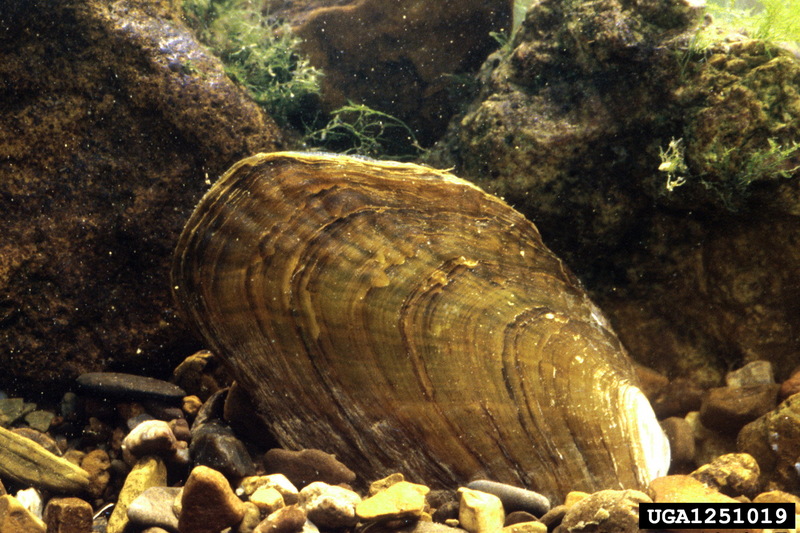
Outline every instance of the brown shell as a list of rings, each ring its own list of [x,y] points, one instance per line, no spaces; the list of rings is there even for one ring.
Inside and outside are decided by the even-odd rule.
[[[292,449],[315,447],[334,454],[367,482],[394,471],[435,487],[451,487],[479,477],[531,487],[555,498],[569,491],[641,487],[668,467],[668,447],[647,401],[634,385],[632,365],[612,330],[563,263],[545,247],[535,226],[499,199],[450,174],[416,165],[373,161],[329,154],[273,153],[254,156],[237,163],[207,192],[181,234],[174,259],[173,288],[180,309],[213,351],[223,357],[282,446]]]

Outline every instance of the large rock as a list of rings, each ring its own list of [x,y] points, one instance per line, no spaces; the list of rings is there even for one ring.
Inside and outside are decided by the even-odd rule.
[[[22,388],[28,383],[63,383],[88,370],[114,369],[161,372],[174,366],[177,347],[189,339],[173,315],[168,276],[172,247],[187,215],[212,180],[243,155],[279,148],[279,135],[273,122],[224,74],[221,63],[197,43],[169,2],[157,0],[60,0],[52,3],[9,0],[0,5],[0,229],[3,235],[0,256],[0,389]]]
[[[313,64],[324,72],[322,83],[324,104],[333,109],[353,100],[396,116],[416,130],[422,142],[427,143],[441,135],[455,110],[456,100],[452,93],[465,88],[459,76],[476,71],[488,54],[499,45],[489,32],[505,32],[511,27],[511,2],[476,0],[409,0],[388,2],[384,0],[296,1],[268,0],[272,14],[287,17],[298,35],[304,40],[302,48]]]
[[[777,170],[791,171],[791,159],[766,172],[770,141],[789,146],[800,137],[800,62],[790,53],[759,41],[726,42],[694,55],[690,49],[702,13],[688,0],[649,1],[603,0],[571,2],[545,0],[535,2],[509,48],[494,53],[482,67],[480,95],[463,116],[452,121],[447,134],[428,159],[434,166],[455,167],[455,172],[506,198],[536,223],[548,245],[570,264],[608,315],[625,345],[640,362],[673,376],[686,375],[705,385],[720,383],[729,365],[759,359],[773,361],[779,379],[787,376],[800,349],[800,324],[796,319],[796,288],[800,283],[800,186],[797,179],[777,179]],[[676,139],[686,172],[671,175],[672,181],[685,176],[685,183],[670,190],[660,155]]]

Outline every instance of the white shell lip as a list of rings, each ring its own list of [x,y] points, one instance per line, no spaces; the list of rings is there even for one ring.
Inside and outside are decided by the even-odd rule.
[[[638,476],[642,486],[647,486],[653,479],[667,475],[672,457],[668,440],[658,421],[649,401],[639,388],[629,383],[621,384],[619,392],[620,408],[623,413],[624,423],[628,424],[631,434],[638,436],[630,441],[637,444],[632,451],[639,467]]]

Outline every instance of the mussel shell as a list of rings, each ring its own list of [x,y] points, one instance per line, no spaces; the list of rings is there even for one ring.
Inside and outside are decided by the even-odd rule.
[[[253,156],[236,164],[212,187],[196,208],[179,240],[174,258],[173,290],[181,311],[209,346],[224,359],[257,408],[257,414],[282,445],[290,449],[319,448],[334,454],[367,482],[394,471],[434,487],[451,487],[481,477],[530,487],[556,499],[570,490],[643,487],[651,478],[667,472],[669,449],[648,402],[635,386],[632,365],[614,333],[568,269],[543,243],[535,226],[501,200],[448,173],[416,165],[374,161],[329,154],[273,153]]]

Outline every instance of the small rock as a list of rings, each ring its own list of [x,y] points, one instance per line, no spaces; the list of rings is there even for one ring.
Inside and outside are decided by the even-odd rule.
[[[449,501],[441,504],[436,508],[432,516],[432,521],[440,523],[445,523],[449,520],[457,520],[459,513],[459,501]]]
[[[669,385],[669,379],[658,371],[634,362],[634,368],[640,389],[643,393],[651,402],[656,398],[662,395]]]
[[[737,447],[739,451],[750,454],[758,463],[763,477],[762,482],[766,482],[765,490],[783,490],[789,492],[800,490],[800,474],[796,466],[800,452],[800,395],[793,395],[783,402],[773,411],[746,425],[740,432],[737,438]]]
[[[196,396],[203,401],[207,400],[210,396],[228,386],[230,382],[227,372],[213,353],[207,350],[202,350],[189,356],[177,366],[173,372],[172,381],[192,395]]]
[[[168,422],[169,427],[175,437],[178,441],[182,441],[189,442],[191,439],[191,433],[189,425],[185,418],[175,418]]]
[[[49,452],[57,456],[63,456],[63,455],[55,440],[48,435],[36,429],[25,427],[21,427],[19,428],[15,428],[11,430],[18,435],[20,435],[30,439],[39,444]]]
[[[726,495],[733,497],[742,495],[752,498],[760,491],[760,471],[759,466],[753,457],[745,453],[735,453],[720,456],[710,463],[702,466],[690,474],[694,478]]]
[[[261,486],[249,496],[249,501],[256,505],[262,514],[267,515],[285,506],[285,503],[281,494],[277,489],[271,487]],[[321,522],[319,525],[323,525]]]
[[[313,482],[300,490],[298,506],[306,512],[308,519],[318,526],[325,528],[336,528],[354,526],[358,520],[356,516],[356,510],[361,501],[360,496],[351,490],[321,482]]]
[[[546,514],[539,518],[539,521],[545,524],[548,528],[548,530],[552,531],[560,525],[569,508],[568,506],[563,504],[551,508]]]
[[[726,385],[729,387],[746,387],[758,385],[771,385],[775,384],[773,369],[771,362],[764,360],[759,360],[751,362],[736,370],[726,373]]]
[[[472,489],[462,487],[457,490],[461,495],[459,515],[460,526],[470,533],[495,533],[502,530],[505,518],[502,502],[497,496]]]
[[[37,443],[4,428],[0,427],[0,477],[17,480],[31,486],[55,491],[61,493],[75,493],[85,489],[89,484],[88,474],[82,469],[69,461],[50,452]]]
[[[130,374],[107,372],[95,372],[80,375],[75,381],[82,391],[101,397],[125,400],[136,400],[153,399],[176,403],[180,402],[186,394],[184,390],[174,384],[154,378]]]
[[[708,390],[703,399],[700,411],[700,419],[704,426],[729,434],[735,434],[746,424],[774,409],[777,404],[777,397],[779,386],[773,384],[745,387],[721,387]]]
[[[692,428],[684,418],[676,417],[670,417],[661,421],[660,424],[666,435],[670,445],[671,463],[670,470],[679,469],[685,467],[693,467],[696,452],[695,439]]]
[[[800,505],[800,497],[793,494],[782,491],[775,490],[758,494],[752,501],[755,503],[793,503],[797,506]]]
[[[696,411],[700,409],[703,394],[703,390],[701,389],[691,381],[683,378],[679,378],[671,381],[669,385],[657,397],[652,400],[652,405],[655,413],[660,420],[672,416],[684,416],[691,411]]]
[[[48,411],[40,410],[36,410],[27,414],[24,418],[26,423],[32,428],[42,432],[47,432],[55,416],[55,413]]]
[[[31,514],[40,519],[43,517],[43,511],[44,505],[41,493],[36,489],[31,487],[31,488],[20,490],[15,494],[15,497]]]
[[[90,485],[86,488],[90,495],[97,498],[103,494],[109,483],[111,476],[110,472],[111,466],[111,461],[106,451],[99,449],[95,449],[84,455],[80,461],[80,466],[89,474]]]
[[[129,505],[127,512],[130,523],[140,528],[153,527],[158,527],[175,532],[178,528],[178,517],[174,510],[176,499],[180,497],[181,487],[173,487],[153,486],[145,490],[134,500]]]
[[[258,525],[252,533],[298,533],[302,531],[307,519],[305,511],[300,508],[296,504],[283,508],[269,515],[262,521]]]
[[[591,494],[586,492],[580,491],[570,491],[566,496],[564,501],[564,505],[569,508],[570,507],[589,496]]]
[[[48,533],[92,533],[92,526],[93,510],[89,503],[81,499],[73,497],[67,497],[63,498],[53,498],[49,500],[45,509],[44,519]]]
[[[127,476],[113,511],[109,518],[106,533],[122,533],[129,522],[127,512],[128,506],[149,487],[166,485],[167,474],[164,462],[159,457],[149,456],[142,458],[136,463]]]
[[[288,506],[297,503],[299,491],[283,474],[271,474],[259,476],[251,476],[243,478],[236,493],[248,497],[261,487],[268,487],[276,489],[281,495],[284,501]]]
[[[685,419],[691,428],[695,439],[695,463],[700,465],[708,463],[720,455],[737,451],[736,439],[735,435],[728,435],[721,432],[712,430],[704,426],[700,420],[699,411],[692,411],[686,415]]]
[[[21,398],[4,398],[0,400],[0,427],[7,427],[23,416],[24,410],[24,400]]]
[[[407,525],[400,526],[395,523],[382,523],[380,522],[371,524],[369,528],[369,533],[464,533],[464,529],[449,526],[433,522],[423,520],[419,520]]]
[[[182,409],[186,416],[193,420],[196,417],[200,410],[203,404],[201,399],[195,395],[190,395],[183,398],[182,405]]]
[[[137,458],[147,455],[157,455],[167,457],[174,455],[177,448],[177,441],[167,422],[160,420],[148,420],[140,423],[132,429],[125,438],[122,445],[124,449]]]
[[[603,490],[594,493],[576,503],[569,508],[560,525],[571,533],[582,531],[592,532],[601,531],[605,533],[624,533],[637,530],[639,518],[639,503],[653,503],[646,493],[634,490]]]
[[[317,449],[307,449],[299,451],[291,451],[278,448],[273,448],[265,453],[264,462],[266,470],[272,473],[282,473],[296,486],[300,488],[314,481],[322,481],[332,485],[352,483],[356,478],[356,474],[340,462],[333,455]]]
[[[243,518],[245,511],[244,503],[234,493],[224,475],[216,470],[203,466],[197,466],[192,471],[185,484],[181,501],[181,508],[178,529],[180,533],[217,533],[225,528],[237,525]]]
[[[46,533],[46,526],[44,522],[29,512],[17,499],[10,495],[0,496],[0,530],[3,533]]]
[[[799,392],[800,392],[800,367],[797,367],[791,372],[790,377],[781,383],[781,387],[779,393],[779,401],[783,401],[789,397]]]
[[[231,429],[219,420],[213,420],[200,424],[196,422],[192,430],[192,438],[189,449],[192,458],[195,464],[207,466],[220,472],[230,479],[240,479],[247,476],[251,476],[255,473],[256,469],[252,459],[244,444],[239,440]]]
[[[373,496],[378,493],[384,490],[390,486],[406,480],[403,474],[398,472],[399,473],[393,473],[381,479],[371,482],[368,492],[368,496]]]
[[[360,502],[356,507],[356,513],[362,521],[375,521],[413,518],[419,518],[427,506],[425,497],[430,490],[427,486],[402,481],[394,484],[382,491]]]
[[[262,520],[262,515],[261,511],[255,503],[247,501],[249,502],[244,502],[244,514],[242,520],[236,527],[231,530],[231,533],[253,533],[254,530]]]
[[[506,484],[485,480],[476,480],[467,484],[467,488],[495,495],[499,498],[503,504],[506,513],[520,510],[529,512],[537,516],[541,516],[547,512],[551,506],[549,500],[544,496],[536,492],[516,487]]]
[[[504,527],[506,527],[520,523],[535,521],[538,521],[537,517],[532,514],[525,511],[514,511],[507,514],[504,523]]]
[[[510,526],[506,526],[502,529],[502,533],[547,533],[548,529],[543,523],[536,521],[530,521],[526,522],[521,522]]]
[[[708,487],[693,477],[686,475],[669,475],[653,479],[648,486],[648,493],[654,503],[687,503],[696,502],[719,503],[738,503],[734,499]]]

